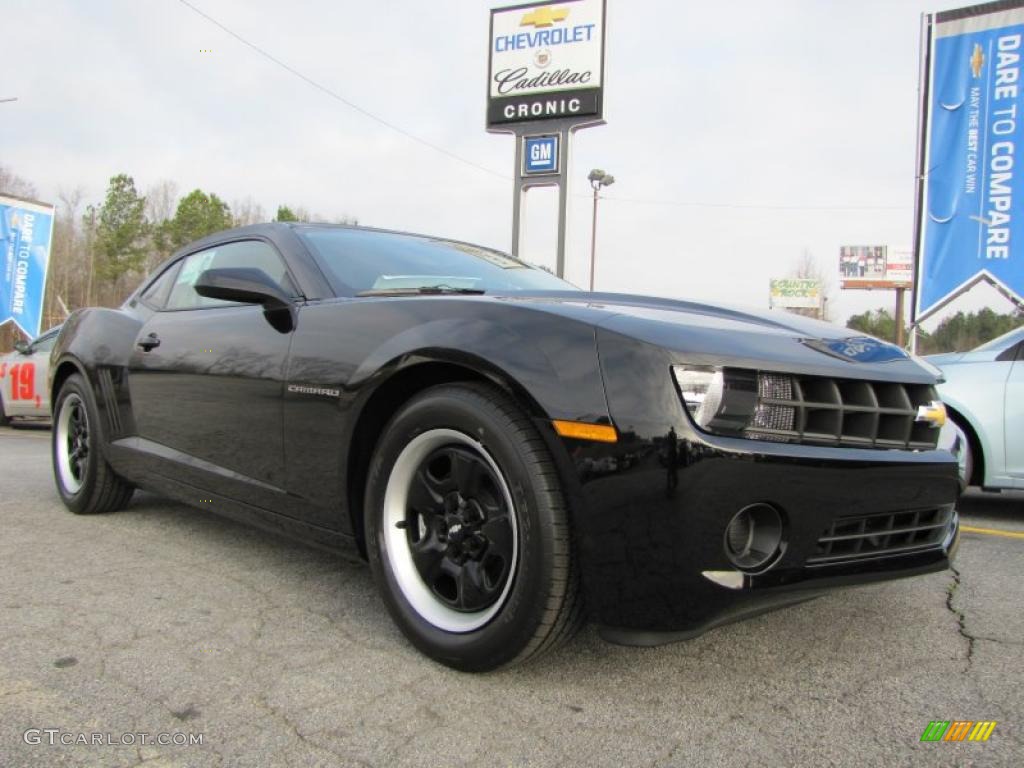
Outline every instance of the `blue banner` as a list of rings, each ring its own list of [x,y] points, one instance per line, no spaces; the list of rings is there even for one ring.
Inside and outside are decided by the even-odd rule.
[[[1024,7],[1017,3],[1003,3],[996,13],[972,13],[973,8],[937,14],[932,28],[931,75],[926,121],[925,190],[922,235],[917,276],[917,317],[927,313],[964,287],[985,279],[1024,300],[1024,83],[1021,76],[1024,53]]]
[[[40,334],[43,317],[43,307],[46,279],[51,246],[54,216],[54,207],[0,195],[0,251],[3,255],[3,270],[0,274],[0,325],[12,320],[31,339]]]

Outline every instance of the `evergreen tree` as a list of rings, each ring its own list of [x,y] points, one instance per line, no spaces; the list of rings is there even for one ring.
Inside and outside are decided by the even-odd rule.
[[[166,229],[161,235],[174,249],[212,233],[233,227],[233,222],[229,206],[214,193],[207,195],[198,188],[180,200],[173,218],[167,222]]]
[[[279,205],[274,221],[279,222],[295,222],[300,220],[298,216],[291,208],[285,205]]]
[[[133,178],[125,174],[119,174],[110,179],[105,201],[97,212],[90,207],[86,218],[95,220],[95,270],[99,276],[111,281],[117,281],[126,274],[141,269],[145,259],[146,239],[149,227],[145,215],[145,198],[138,195]]]

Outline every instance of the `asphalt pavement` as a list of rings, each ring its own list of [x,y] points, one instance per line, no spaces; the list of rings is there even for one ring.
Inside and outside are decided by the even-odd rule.
[[[139,493],[127,511],[85,518],[65,511],[52,485],[47,430],[3,428],[0,442],[0,766],[431,766],[887,766],[1024,766],[1024,538],[964,533],[955,571],[848,590],[708,633],[692,641],[645,650],[606,645],[589,626],[570,645],[525,667],[483,676],[460,674],[435,664],[413,650],[390,621],[365,567],[184,506]],[[1024,533],[1024,493],[990,495],[972,492],[961,503],[963,522],[970,527]],[[998,721],[988,743],[922,743],[922,731],[934,720]],[[185,744],[142,744],[160,738]]]

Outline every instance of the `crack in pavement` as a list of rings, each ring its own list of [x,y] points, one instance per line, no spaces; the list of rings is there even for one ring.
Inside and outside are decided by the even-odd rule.
[[[967,630],[965,612],[954,607],[954,600],[962,584],[961,573],[955,566],[951,564],[952,582],[947,588],[946,605],[947,609],[957,620],[958,632],[967,642],[966,665],[963,674],[970,672],[973,661],[974,647],[977,638]]]

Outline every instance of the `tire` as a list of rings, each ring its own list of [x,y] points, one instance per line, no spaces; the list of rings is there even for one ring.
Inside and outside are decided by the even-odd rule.
[[[569,639],[581,623],[582,605],[567,508],[554,465],[544,443],[529,417],[499,389],[470,383],[433,387],[415,396],[397,412],[386,427],[374,453],[367,482],[365,525],[368,557],[376,583],[394,621],[417,649],[441,663],[464,672],[483,672],[526,661]]]
[[[126,507],[135,489],[115,473],[102,455],[98,411],[90,388],[80,374],[72,374],[62,385],[55,404],[51,434],[52,458],[56,487],[67,509],[77,514],[90,514],[114,511]]]
[[[965,428],[956,419],[951,417],[950,420],[953,426],[959,444],[960,450],[958,457],[960,481],[960,489],[962,494],[970,485],[974,470],[974,458],[971,440]]]

